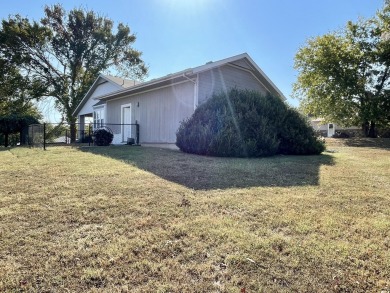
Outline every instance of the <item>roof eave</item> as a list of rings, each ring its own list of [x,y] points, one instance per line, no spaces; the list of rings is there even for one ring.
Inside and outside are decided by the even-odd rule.
[[[169,80],[173,80],[177,78],[179,78],[183,76],[193,75],[193,73],[192,69],[187,69],[177,73],[168,75],[160,78],[155,79],[133,86],[132,87],[117,91],[113,93],[104,95],[100,97],[96,97],[96,99],[106,101],[111,99],[116,98],[122,95],[125,95],[134,91],[144,88],[148,87],[152,87],[155,85],[157,85]]]
[[[247,53],[244,53],[234,56],[218,61],[210,63],[197,67],[193,69],[193,73],[195,74],[210,70],[214,68],[222,66],[226,64],[240,60],[246,58],[253,67],[264,79],[269,85],[282,99],[286,100],[286,98],[282,92],[279,89],[269,78],[263,71],[253,60]],[[270,89],[267,90],[270,91]]]
[[[222,66],[226,64],[240,60],[246,58],[253,67],[267,83],[266,87],[269,92],[274,92],[279,95],[282,99],[286,100],[286,98],[283,94],[279,89],[252,59],[247,53],[243,53],[238,55],[214,62],[209,63],[193,68],[186,69],[173,74],[172,74],[133,86],[129,88],[121,89],[113,93],[103,95],[99,97],[94,98],[98,100],[105,101],[123,96],[144,88],[149,88],[160,84],[169,80],[173,80],[182,77],[180,76],[186,77],[190,76]]]
[[[285,100],[287,100],[283,93],[280,90],[271,80],[262,70],[252,59],[249,55],[245,53],[247,55],[245,56],[249,61],[255,68],[264,78],[270,85],[280,96],[282,98]]]
[[[122,87],[113,81],[107,78],[102,74],[99,74],[97,78],[96,78],[94,82],[91,86],[88,91],[85,95],[72,114],[73,116],[77,116],[77,115],[82,108],[90,97],[94,90],[95,90],[98,83],[98,80],[101,78],[114,85],[121,88]]]

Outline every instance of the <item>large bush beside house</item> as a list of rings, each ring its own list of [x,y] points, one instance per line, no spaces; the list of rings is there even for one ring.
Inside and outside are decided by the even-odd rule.
[[[280,140],[279,148],[277,152],[282,154],[299,155],[308,155],[319,154],[325,150],[325,146],[323,142],[319,140],[317,135],[314,130],[310,125],[309,121],[296,110],[291,108],[287,106],[286,113],[282,123],[279,127],[278,136]]]
[[[324,144],[318,140],[305,118],[296,111],[287,106],[280,98],[269,95],[264,96],[254,91],[233,89],[227,94],[221,93],[215,95],[197,108],[193,115],[188,119],[182,122],[177,132],[177,140],[176,144],[182,151],[196,154],[216,156],[251,157],[271,156],[277,154],[320,154],[324,149]]]

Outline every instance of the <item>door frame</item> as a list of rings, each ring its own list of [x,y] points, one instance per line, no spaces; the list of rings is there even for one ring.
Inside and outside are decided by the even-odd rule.
[[[327,135],[328,137],[332,137],[335,133],[335,124],[333,123],[328,123],[328,131]]]
[[[129,104],[125,104],[121,105],[121,134],[122,142],[126,142],[124,137],[125,133],[124,134],[125,130],[124,119],[124,109],[126,108],[130,108],[130,122],[131,124],[132,115],[131,110],[132,112],[132,107],[131,103],[127,103]],[[130,136],[131,134],[132,130],[130,125]]]

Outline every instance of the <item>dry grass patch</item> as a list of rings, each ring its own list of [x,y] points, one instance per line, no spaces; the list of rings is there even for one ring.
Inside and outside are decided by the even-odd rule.
[[[0,150],[0,291],[10,292],[19,291],[46,292],[50,291],[105,292],[238,292],[245,287],[247,292],[390,292],[390,147],[389,140],[381,140],[381,144],[364,144],[351,140],[328,140],[328,153],[322,156],[306,157],[281,156],[263,159],[235,159],[194,156],[175,151],[132,147],[109,147],[80,149],[51,147],[46,151],[25,148],[5,149]]]

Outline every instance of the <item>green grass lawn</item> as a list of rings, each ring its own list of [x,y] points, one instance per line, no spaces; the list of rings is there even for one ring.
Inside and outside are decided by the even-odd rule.
[[[328,152],[320,156],[280,156],[258,159],[213,158],[184,154],[178,151],[139,147],[87,147],[83,148],[49,147],[47,151],[23,148],[0,149],[0,292],[236,292],[244,288],[246,292],[390,292],[390,140],[328,140]]]

